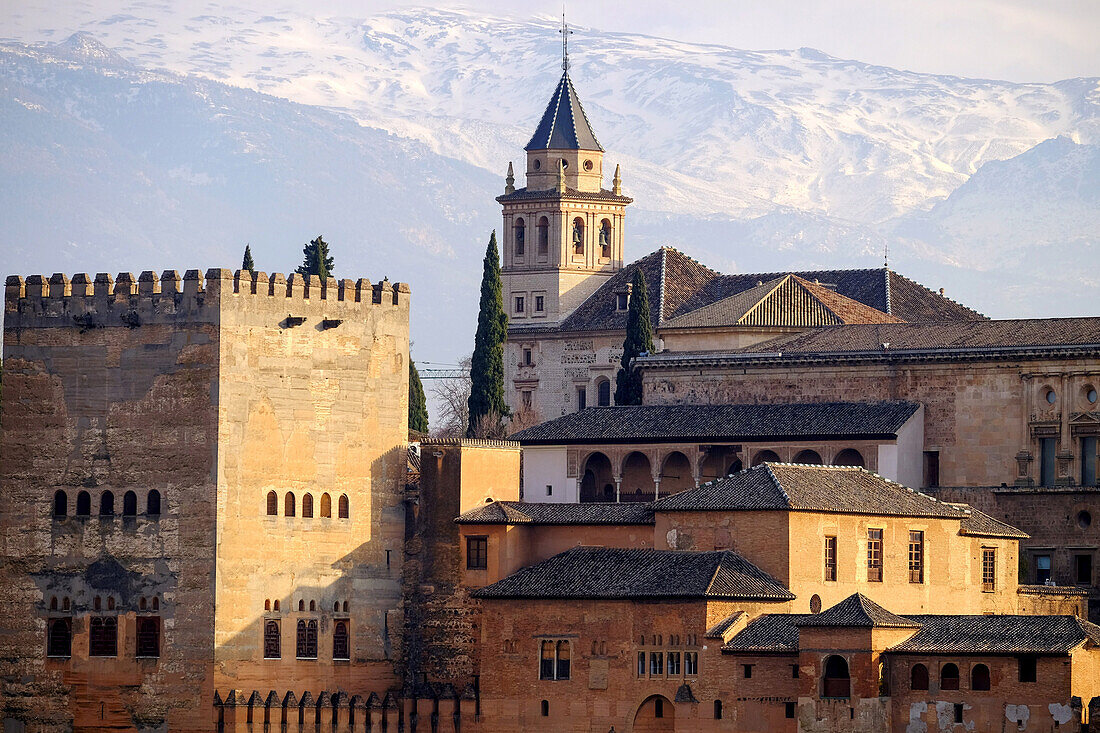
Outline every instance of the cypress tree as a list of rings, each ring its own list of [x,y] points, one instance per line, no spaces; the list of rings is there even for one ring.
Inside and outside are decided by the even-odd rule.
[[[503,345],[506,337],[507,317],[504,309],[498,249],[495,231],[491,235],[484,260],[477,331],[471,365],[471,392],[468,402],[469,410],[468,437],[475,437],[483,420],[496,421],[509,414],[504,398]]]
[[[334,267],[334,260],[329,254],[328,244],[323,239],[321,235],[303,247],[304,263],[296,269],[296,273],[306,276],[316,275],[323,281],[329,277]]]
[[[427,409],[425,391],[414,362],[410,357],[409,368],[409,403],[408,407],[409,415],[409,429],[423,433],[427,433],[429,428],[429,418]]]
[[[618,371],[616,381],[615,404],[620,405],[639,405],[642,401],[642,382],[639,370],[631,366],[631,361],[640,354],[653,352],[653,336],[645,278],[640,268],[636,268],[633,277],[627,321],[626,337],[624,341],[621,367]]]
[[[249,245],[246,244],[243,257],[241,270],[254,271],[254,264]]]

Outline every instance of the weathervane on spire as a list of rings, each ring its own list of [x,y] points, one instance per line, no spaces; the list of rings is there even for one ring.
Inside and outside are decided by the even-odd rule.
[[[564,6],[563,3],[562,28],[559,32],[563,35],[563,57],[562,68],[565,73],[567,73],[569,68],[568,51],[568,35],[572,34],[567,25]]]

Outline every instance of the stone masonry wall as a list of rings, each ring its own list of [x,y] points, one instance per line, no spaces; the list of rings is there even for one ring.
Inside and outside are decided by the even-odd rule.
[[[8,278],[5,304],[3,409],[0,454],[0,609],[0,717],[25,723],[26,731],[208,730],[213,683],[215,461],[217,437],[218,304],[204,293],[201,274],[189,270],[183,281],[171,270],[161,278],[145,272],[137,282],[132,275],[86,277]],[[135,616],[149,612],[155,597],[162,625],[160,659],[135,659]],[[118,657],[89,657],[89,622],[93,616],[115,616],[119,625]],[[46,658],[46,626],[48,617],[72,619],[72,657]],[[146,516],[148,491],[155,489],[163,496],[160,516]],[[67,515],[54,518],[52,502],[57,490],[67,497]],[[122,516],[126,491],[136,492],[137,515]],[[90,516],[74,517],[81,491],[90,495]],[[105,492],[114,494],[114,515],[98,515]]]

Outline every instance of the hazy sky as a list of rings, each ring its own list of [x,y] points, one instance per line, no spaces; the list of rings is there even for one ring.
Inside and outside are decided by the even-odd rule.
[[[674,3],[666,0],[573,0],[567,9],[572,22],[609,31],[633,32],[691,41],[716,43],[746,49],[788,49],[809,46],[836,56],[915,71],[1022,81],[1049,81],[1082,76],[1100,76],[1100,0],[680,0]],[[34,15],[37,27],[48,25],[65,31],[73,15],[102,14],[104,18],[131,4],[153,6],[166,2],[195,13],[230,12],[233,5],[254,5],[274,12],[279,6],[297,5],[300,10],[363,16],[397,6],[426,5],[465,8],[502,16],[561,15],[561,0],[481,0],[429,2],[404,0],[314,0],[293,3],[286,0],[246,0],[233,3],[214,3],[203,0],[0,0],[0,36],[18,36],[28,28],[25,19],[13,21],[13,14]]]

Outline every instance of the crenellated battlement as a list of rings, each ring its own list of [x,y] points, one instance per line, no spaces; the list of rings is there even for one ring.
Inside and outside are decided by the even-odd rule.
[[[70,277],[60,272],[52,275],[9,276],[6,281],[5,304],[5,327],[27,327],[33,325],[61,325],[53,319],[71,318],[73,326],[85,329],[112,326],[136,327],[144,323],[170,317],[174,320],[191,317],[199,321],[210,321],[221,307],[252,306],[262,310],[268,308],[287,314],[287,325],[296,325],[299,311],[303,317],[333,313],[337,318],[323,320],[325,324],[339,324],[339,314],[351,315],[368,307],[395,307],[407,310],[411,291],[407,284],[330,278],[322,282],[319,277],[212,268],[203,273],[196,269],[186,271],[181,277],[177,270],[167,270],[159,275],[152,271],[143,271],[136,279],[133,273],[123,272],[114,277],[107,273],[97,273],[94,278],[83,272]]]

